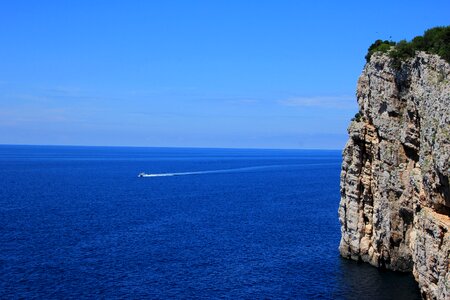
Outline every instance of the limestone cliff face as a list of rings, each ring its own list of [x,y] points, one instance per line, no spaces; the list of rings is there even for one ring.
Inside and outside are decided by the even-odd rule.
[[[400,271],[412,271],[421,288],[423,297],[429,299],[450,299],[450,128],[450,65],[438,56],[420,52],[414,57],[403,63],[400,69],[392,69],[389,56],[376,53],[366,65],[358,82],[357,97],[362,117],[350,123],[349,132],[350,137],[344,150],[341,177],[341,199],[339,213],[342,235],[339,248],[342,256],[370,263],[375,266]]]

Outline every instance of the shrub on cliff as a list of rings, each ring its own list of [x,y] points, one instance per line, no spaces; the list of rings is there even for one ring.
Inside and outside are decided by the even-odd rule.
[[[386,41],[379,40],[377,40],[369,47],[368,52],[365,57],[366,61],[369,62],[372,55],[376,52],[380,52],[385,53],[389,50],[390,50],[391,46],[394,46],[396,43],[392,41],[384,40]]]
[[[436,27],[428,30],[424,33],[423,40],[420,45],[423,49],[417,49],[437,54],[443,58],[450,63],[450,26],[446,27]],[[416,40],[417,46],[415,47],[419,46],[420,41]]]
[[[364,119],[363,115],[361,111],[357,112],[353,118],[350,120],[353,121],[359,122]]]
[[[401,66],[401,62],[405,60],[410,57],[414,57],[416,49],[412,43],[409,43],[405,40],[403,40],[396,44],[395,48],[391,51],[390,50],[389,55],[392,59],[392,66],[397,69]]]
[[[401,66],[401,62],[409,58],[414,56],[416,51],[423,51],[441,56],[445,60],[450,63],[450,26],[444,27],[437,27],[426,30],[423,36],[417,36],[409,42],[403,40],[397,43],[389,41],[376,40],[369,48],[366,57],[366,61],[369,62],[372,55],[376,52],[380,52],[387,53],[393,59],[392,61],[393,67],[398,68]]]

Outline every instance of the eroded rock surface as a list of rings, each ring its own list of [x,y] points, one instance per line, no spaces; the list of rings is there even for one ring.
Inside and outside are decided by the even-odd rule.
[[[450,299],[450,181],[450,65],[438,56],[420,52],[414,57],[403,63],[400,69],[392,68],[389,56],[376,53],[366,65],[358,82],[357,97],[362,117],[350,123],[349,132],[350,137],[344,150],[341,177],[341,199],[339,213],[342,235],[339,248],[342,256],[366,262],[378,267],[401,271],[412,271],[421,289],[423,297],[429,299]]]

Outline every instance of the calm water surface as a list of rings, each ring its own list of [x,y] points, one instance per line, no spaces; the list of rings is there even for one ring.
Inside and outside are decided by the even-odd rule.
[[[0,146],[0,298],[78,299],[83,298],[138,298],[161,299],[173,298],[368,299],[420,299],[417,287],[411,275],[379,271],[372,267],[341,259],[337,250],[340,234],[337,216],[341,155],[338,151],[140,148],[22,146]],[[144,178],[136,177],[142,171],[153,174],[181,175]]]

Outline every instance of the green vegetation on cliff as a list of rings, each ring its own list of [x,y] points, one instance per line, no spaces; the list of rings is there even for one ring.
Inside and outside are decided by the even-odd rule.
[[[413,57],[416,51],[423,51],[441,56],[445,60],[450,63],[450,26],[444,27],[436,27],[425,31],[424,36],[417,36],[410,41],[403,40],[399,42],[376,40],[369,48],[366,57],[366,61],[369,62],[372,55],[377,52],[387,53],[393,59],[392,62],[393,67],[398,68],[401,66],[401,62],[408,58]]]

